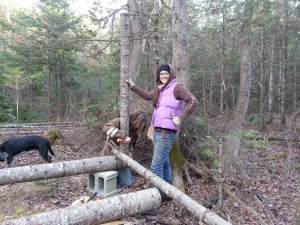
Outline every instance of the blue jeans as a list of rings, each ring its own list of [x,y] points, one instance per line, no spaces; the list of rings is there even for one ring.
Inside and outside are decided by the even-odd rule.
[[[129,186],[133,184],[134,183],[134,179],[131,172],[130,168],[126,167],[128,168],[124,168],[118,169],[115,171],[118,172],[117,183],[121,185],[125,185]]]
[[[171,184],[172,182],[172,176],[171,167],[169,159],[169,153],[171,150],[173,145],[176,140],[177,136],[177,133],[174,133],[170,134],[154,131],[153,134],[154,150],[153,157],[151,165],[151,171],[158,176],[163,179],[167,182]]]

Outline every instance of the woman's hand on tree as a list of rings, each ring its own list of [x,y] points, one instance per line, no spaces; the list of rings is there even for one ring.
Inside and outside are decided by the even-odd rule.
[[[127,81],[126,79],[125,81],[128,85],[131,89],[134,85],[134,83],[131,79],[130,77]]]

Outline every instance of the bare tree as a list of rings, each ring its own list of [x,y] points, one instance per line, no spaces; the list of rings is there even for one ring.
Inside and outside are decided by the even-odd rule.
[[[129,135],[129,88],[125,81],[127,79],[129,79],[129,65],[130,51],[129,28],[129,18],[128,14],[122,13],[120,19],[120,23],[121,45],[121,64],[120,87],[120,129],[128,133]],[[120,149],[126,152],[130,151],[129,150],[128,145],[121,143],[120,144]]]
[[[140,69],[143,50],[145,45],[146,35],[147,34],[150,15],[153,9],[153,4],[152,0],[141,1],[140,7],[136,0],[128,0],[129,14],[130,18],[131,32],[132,37],[131,44],[129,64],[129,73],[132,80],[134,81],[138,75]]]
[[[265,26],[263,23],[262,27],[261,46],[261,62],[260,87],[260,129],[262,131],[266,130],[265,129],[265,100],[264,102],[265,96],[265,80],[266,62],[266,58],[265,60],[266,54],[266,41]],[[265,13],[265,1],[263,1],[263,13]]]
[[[150,60],[150,66],[148,67],[149,71],[149,76],[150,74],[154,75],[152,77],[148,76],[148,90],[152,90],[154,81],[155,79],[155,67],[156,69],[159,65],[159,47],[158,43],[159,37],[159,31],[158,33],[159,27],[159,13],[160,7],[159,0],[154,0],[154,5],[152,13],[152,20],[153,36],[151,41],[150,39],[150,57],[149,62]]]
[[[270,57],[270,64],[269,81],[269,88],[268,93],[269,97],[268,104],[268,108],[267,123],[272,123],[273,118],[274,104],[274,56],[275,52],[274,47],[275,37],[273,37],[271,48]]]
[[[281,130],[285,129],[286,125],[286,79],[288,71],[288,26],[287,22],[288,18],[288,0],[286,0],[284,1],[285,5],[285,19],[283,27],[283,44],[282,48],[283,52],[283,69],[281,74],[281,80],[280,99],[281,99],[280,106],[281,104],[280,111],[280,122]]]
[[[186,40],[185,11],[185,7],[186,1],[184,0],[174,0],[173,3],[172,25],[173,53],[173,64],[175,68],[176,72],[176,77],[178,81],[184,85],[188,89],[190,89],[190,81],[189,66],[186,44]]]
[[[230,169],[239,168],[240,166],[239,152],[240,146],[240,138],[235,134],[242,129],[242,123],[243,123],[248,109],[248,105],[250,97],[251,79],[251,41],[251,27],[252,7],[248,0],[244,4],[245,13],[244,16],[241,29],[242,33],[242,41],[240,47],[240,58],[241,62],[240,75],[240,86],[238,99],[235,108],[233,118],[230,124],[229,134],[232,135],[232,138],[228,139],[226,143],[223,151],[222,160],[222,167],[225,169]]]
[[[174,0],[173,3],[172,26],[172,30],[173,36],[172,34],[173,44],[173,62],[176,72],[176,77],[179,82],[189,89],[190,85],[190,76],[189,72],[188,59],[186,47],[186,37],[185,14],[185,8],[186,0]],[[170,159],[172,171],[173,183],[174,186],[183,191],[184,191],[184,184],[182,174],[183,168],[185,161],[185,159],[182,153],[177,140],[174,144],[170,153]]]

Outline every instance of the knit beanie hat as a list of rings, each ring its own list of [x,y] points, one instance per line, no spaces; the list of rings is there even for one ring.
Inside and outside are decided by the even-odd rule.
[[[164,64],[160,66],[158,70],[158,74],[159,73],[162,71],[168,71],[166,72],[170,73],[170,69],[169,65],[165,64]]]

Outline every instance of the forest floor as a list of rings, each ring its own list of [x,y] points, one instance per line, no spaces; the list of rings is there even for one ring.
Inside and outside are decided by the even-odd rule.
[[[297,215],[298,199],[298,186],[300,162],[299,142],[293,142],[287,132],[276,132],[272,129],[272,134],[266,132],[264,136],[277,136],[279,141],[274,141],[254,146],[244,146],[241,152],[241,157],[244,173],[232,175],[227,173],[223,182],[234,195],[234,197],[223,191],[223,200],[214,205],[210,204],[210,210],[234,224],[252,225],[257,224],[282,225],[293,224]],[[87,174],[32,182],[18,183],[0,186],[0,197],[1,203],[0,222],[51,210],[67,207],[82,196],[92,196],[87,190]],[[55,142],[52,147],[57,157],[53,162],[76,160],[99,156],[105,140],[100,129],[96,128],[89,131],[83,124],[60,130],[64,138]],[[185,193],[202,205],[209,205],[210,201],[219,197],[219,186],[208,175],[200,176],[193,171],[189,171],[194,183],[185,185]],[[193,225],[203,224],[190,213],[174,201],[162,203],[159,214],[162,218],[171,218],[179,224]],[[9,138],[28,135],[44,135],[52,127],[37,127],[29,129],[19,128],[17,135],[16,129],[0,128],[0,142]],[[132,157],[143,166],[149,169],[152,156],[151,146],[145,137],[141,138]],[[24,155],[15,158],[13,162],[14,167],[44,163],[37,151],[32,151]],[[135,182],[131,187],[118,187],[118,194],[122,194],[140,190],[145,188],[146,181],[139,175],[133,171]],[[139,215],[135,217],[124,218],[124,224],[162,224],[157,222],[148,220],[143,216]],[[0,169],[7,167],[6,162],[0,162]],[[101,199],[101,196],[96,196],[93,200]]]

